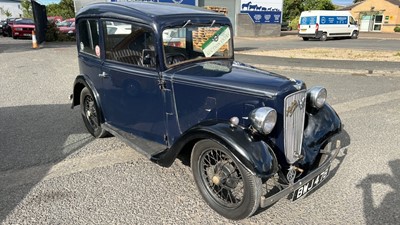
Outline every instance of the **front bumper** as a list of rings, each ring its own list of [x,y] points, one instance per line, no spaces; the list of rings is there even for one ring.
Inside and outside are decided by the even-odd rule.
[[[341,146],[340,140],[336,140],[336,145],[334,149],[331,149],[332,143],[328,144],[326,148],[320,151],[325,154],[325,155],[326,156],[321,158],[321,163],[319,167],[310,173],[306,176],[299,180],[295,183],[290,185],[283,189],[279,192],[271,196],[266,198],[267,197],[262,196],[261,199],[260,207],[262,208],[267,207],[273,204],[282,198],[283,198],[292,193],[303,185],[312,180],[312,179],[320,174],[326,170],[331,164],[338,154],[343,149]]]

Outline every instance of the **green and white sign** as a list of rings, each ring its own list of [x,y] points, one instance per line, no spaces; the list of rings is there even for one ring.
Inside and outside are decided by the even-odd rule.
[[[211,37],[202,45],[202,49],[204,54],[206,57],[210,57],[216,53],[223,45],[229,41],[231,37],[231,33],[229,28],[227,27],[229,26],[226,26],[222,27]]]

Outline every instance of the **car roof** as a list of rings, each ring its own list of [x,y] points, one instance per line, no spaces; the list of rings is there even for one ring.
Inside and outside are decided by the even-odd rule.
[[[76,17],[77,20],[84,17],[118,18],[125,19],[138,20],[147,23],[153,22],[160,24],[167,23],[166,18],[170,19],[186,17],[187,18],[209,18],[208,20],[214,19],[214,18],[221,22],[230,23],[229,19],[222,14],[207,10],[197,7],[185,5],[170,3],[133,2],[103,2],[101,3],[95,3],[82,8],[78,13]]]
[[[124,11],[129,10],[131,15],[132,11],[136,11],[136,13],[152,17],[171,15],[182,14],[202,14],[206,13],[211,14],[216,14],[214,12],[197,7],[192,6],[169,3],[164,3],[142,2],[109,2],[107,3],[98,3],[92,4],[86,7],[82,10],[78,12],[78,15],[86,14],[91,13],[91,9],[97,9],[99,14],[106,12],[119,11],[123,13]]]

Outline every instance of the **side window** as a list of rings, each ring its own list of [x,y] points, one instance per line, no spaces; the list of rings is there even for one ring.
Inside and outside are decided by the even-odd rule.
[[[99,29],[98,24],[96,20],[84,20],[79,22],[79,51],[94,55],[101,56],[98,54],[100,54],[99,50],[98,51],[96,55],[96,47],[97,45],[97,49],[99,49]]]
[[[155,56],[154,58],[155,43],[154,36],[152,30],[146,27],[130,23],[126,23],[113,21],[103,21],[102,24],[104,32],[105,42],[106,59],[111,60],[142,67],[151,68],[155,68]],[[150,57],[150,60],[144,64],[143,56],[146,50],[146,56]],[[150,50],[151,54],[148,54]]]
[[[356,25],[356,22],[352,16],[349,16],[349,23],[352,25]]]

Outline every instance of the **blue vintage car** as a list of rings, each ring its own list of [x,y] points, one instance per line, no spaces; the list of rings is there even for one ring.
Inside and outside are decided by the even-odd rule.
[[[229,219],[238,220],[252,215],[258,208],[270,206],[280,199],[289,195],[295,200],[310,192],[328,176],[330,165],[341,148],[337,136],[341,130],[341,121],[335,111],[325,102],[327,95],[326,89],[322,87],[306,88],[305,83],[234,61],[232,26],[230,20],[224,15],[194,7],[182,6],[176,4],[144,3],[99,3],[90,5],[80,10],[76,17],[77,45],[80,73],[75,80],[72,96],[72,107],[80,105],[83,120],[89,132],[94,136],[100,138],[111,134],[121,139],[159,165],[170,166],[179,155],[188,156],[196,184],[203,198],[216,212]]]

